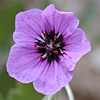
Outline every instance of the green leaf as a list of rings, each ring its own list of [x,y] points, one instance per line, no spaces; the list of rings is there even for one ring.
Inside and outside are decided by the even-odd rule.
[[[16,88],[11,90],[8,94],[8,99],[6,100],[41,100],[42,99],[44,95],[41,94],[35,91],[34,87],[33,89],[33,84],[32,83],[28,84],[24,84],[18,83]]]

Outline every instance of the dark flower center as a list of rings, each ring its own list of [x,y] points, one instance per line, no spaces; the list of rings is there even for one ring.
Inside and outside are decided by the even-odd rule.
[[[51,31],[49,34],[46,32],[43,33],[43,36],[40,36],[42,40],[37,39],[37,42],[35,42],[34,46],[38,48],[38,52],[41,53],[42,53],[40,57],[40,58],[43,62],[45,59],[48,59],[48,62],[51,63],[51,61],[56,60],[58,63],[59,59],[59,55],[62,55],[63,53],[63,48],[65,45],[65,43],[63,41],[63,37],[60,33],[60,36],[59,33],[55,34],[55,31]]]

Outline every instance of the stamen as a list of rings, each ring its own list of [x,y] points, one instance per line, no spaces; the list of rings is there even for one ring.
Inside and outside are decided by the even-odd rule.
[[[54,48],[55,44],[55,40],[57,39],[57,35],[54,35],[54,40],[52,45]]]
[[[47,33],[45,31],[43,34],[45,38],[47,43],[49,44],[47,36]]]
[[[40,48],[45,48],[45,46],[40,46],[36,43],[35,42],[34,46]]]
[[[40,56],[40,59],[43,60],[43,58],[44,57]]]
[[[53,42],[51,38],[50,40],[50,44],[51,46]]]
[[[55,43],[55,47],[60,47],[60,43],[57,43],[56,45]]]
[[[35,42],[34,46],[37,47],[37,44]]]
[[[57,39],[57,35],[55,35],[54,38]]]
[[[65,53],[61,50],[63,49],[59,49],[61,54]]]
[[[45,47],[47,48],[47,50],[51,51],[53,49],[52,45],[48,45],[48,43]]]
[[[47,33],[45,32],[42,34],[45,36],[47,36]]]
[[[40,56],[41,61],[42,60],[46,58],[47,56],[47,52],[42,56]]]
[[[52,52],[56,53],[54,54],[58,54],[58,51],[56,50]]]
[[[60,45],[57,45],[57,47],[60,47]]]

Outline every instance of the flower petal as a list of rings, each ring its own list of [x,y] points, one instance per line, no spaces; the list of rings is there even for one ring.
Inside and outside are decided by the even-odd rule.
[[[64,54],[58,58],[60,58],[60,61],[62,64],[63,65],[67,68],[68,71],[70,71],[74,70],[76,63],[72,61],[72,59],[66,54]]]
[[[54,5],[52,4],[51,4],[46,8],[45,8],[42,14],[43,19],[44,23],[45,29],[47,32],[53,31],[54,27],[54,24],[53,19],[54,13],[56,10]]]
[[[59,33],[58,32],[63,34],[63,35],[67,36],[74,32],[77,27],[79,23],[79,21],[74,15],[74,13],[70,12],[63,12],[56,10],[53,4],[49,5],[43,12],[43,16],[42,14],[43,18],[44,24],[46,28],[46,29],[48,32],[56,30],[55,31],[55,33]]]
[[[70,57],[72,61],[76,63],[82,56],[91,50],[91,47],[89,41],[88,41],[84,32],[82,29],[78,28],[78,30],[77,28],[75,32],[73,32],[73,34],[69,36],[69,37],[64,39],[65,42],[66,40],[65,44],[66,42],[66,46],[64,48],[64,50],[65,48],[64,53],[66,53],[66,55]]]
[[[65,36],[63,37],[66,37],[73,33],[77,27],[79,23],[79,21],[74,15],[74,13],[70,12],[63,12],[57,11],[55,14],[54,18],[54,22],[55,32],[58,33],[58,32],[63,35]]]
[[[63,63],[57,63],[55,60],[54,64],[52,61],[50,66],[49,64],[48,64],[45,69],[41,75],[37,80],[33,81],[34,88],[39,92],[45,94],[45,95],[49,95],[54,94],[62,88],[67,84],[68,84],[68,82],[72,79],[73,73],[73,71],[68,71],[66,67],[63,65],[61,64]]]
[[[28,47],[33,46],[33,42],[37,39],[41,37],[39,35],[43,34],[41,33],[44,32],[44,26],[42,20],[42,10],[36,9],[32,9],[24,12],[21,12],[16,15],[15,26],[15,31],[13,35],[13,38],[15,42],[16,43],[23,46]]]
[[[38,51],[35,49],[31,49],[23,47],[17,45],[13,45],[15,46],[12,46],[9,57],[7,63],[7,70],[10,76],[15,78],[17,80],[23,83],[27,83],[31,82],[35,80],[39,77],[41,73],[44,68],[43,64],[46,65],[43,63],[41,63],[39,56],[42,54],[35,53]]]

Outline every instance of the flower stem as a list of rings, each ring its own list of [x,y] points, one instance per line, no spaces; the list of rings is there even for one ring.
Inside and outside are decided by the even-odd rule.
[[[59,96],[60,92],[59,90],[56,95],[56,99],[54,100],[59,100]]]
[[[66,91],[68,95],[69,100],[75,100],[74,97],[74,96],[71,89],[69,84],[68,83],[65,87]]]
[[[48,100],[52,100],[53,95],[50,95],[48,98]]]

